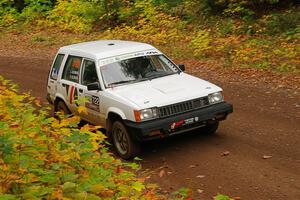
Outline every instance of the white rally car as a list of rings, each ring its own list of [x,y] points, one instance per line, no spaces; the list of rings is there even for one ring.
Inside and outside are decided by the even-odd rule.
[[[184,73],[184,65],[177,66],[166,56],[156,48],[148,44],[128,41],[112,40],[102,40],[71,45],[60,48],[55,58],[49,74],[47,89],[47,100],[54,105],[54,110],[76,114],[89,123],[104,127],[108,136],[114,145],[117,152],[122,158],[128,159],[136,155],[139,151],[141,141],[169,136],[201,127],[206,132],[213,133],[217,130],[219,121],[226,119],[227,115],[233,111],[232,105],[224,101],[221,88],[202,79]],[[88,112],[79,114],[77,110],[80,105],[85,106]]]

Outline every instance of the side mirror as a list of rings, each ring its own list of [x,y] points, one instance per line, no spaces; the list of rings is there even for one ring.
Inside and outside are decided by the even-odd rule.
[[[101,90],[101,87],[99,82],[93,82],[95,83],[91,83],[87,85],[87,89],[88,91],[93,90],[99,90],[97,91]]]
[[[183,64],[179,64],[178,67],[182,70],[180,71],[185,71],[185,65]]]

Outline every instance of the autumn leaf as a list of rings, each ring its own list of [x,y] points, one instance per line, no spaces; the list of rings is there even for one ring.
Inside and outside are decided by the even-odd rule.
[[[135,189],[135,190],[140,192],[141,191],[144,189],[145,189],[145,187],[143,183],[139,182],[135,182],[132,184],[132,188]]]
[[[79,106],[78,109],[78,113],[83,114],[87,114],[87,110],[85,106]]]

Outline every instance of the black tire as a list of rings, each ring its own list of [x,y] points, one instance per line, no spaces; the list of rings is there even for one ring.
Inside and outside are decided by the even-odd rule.
[[[202,131],[206,134],[215,134],[219,126],[219,122],[213,122],[215,123],[210,123],[206,125],[206,126],[201,129],[201,131]]]
[[[123,123],[119,121],[115,121],[112,126],[112,128],[111,135],[113,144],[118,155],[122,158],[127,160],[134,157],[138,155],[140,151],[140,144],[132,139],[126,128]]]
[[[67,106],[66,105],[62,100],[61,100],[57,102],[54,109],[54,113],[55,117],[59,117],[57,114],[57,112],[59,112],[64,115],[70,115],[71,113]]]

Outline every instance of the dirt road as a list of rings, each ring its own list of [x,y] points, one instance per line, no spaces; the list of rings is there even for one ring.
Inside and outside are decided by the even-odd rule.
[[[233,197],[239,197],[244,200],[300,200],[300,92],[285,89],[275,90],[273,86],[262,81],[256,83],[247,81],[247,77],[240,78],[238,74],[234,74],[222,77],[218,71],[209,71],[204,67],[198,69],[191,65],[187,69],[194,74],[214,82],[223,87],[228,100],[234,104],[234,112],[227,120],[222,123],[216,135],[208,136],[196,131],[161,141],[156,141],[144,144],[144,150],[141,163],[144,171],[149,172],[151,182],[157,182],[162,188],[164,192],[171,192],[183,186],[193,188],[193,199],[211,199],[212,195],[219,193],[227,194]],[[46,78],[52,59],[46,59],[14,57],[5,57],[0,55],[0,75],[19,83],[22,90],[26,91],[30,90],[34,96],[44,97],[46,92]],[[226,156],[222,156],[224,151],[228,151]],[[265,156],[272,156],[267,159],[262,158]]]

